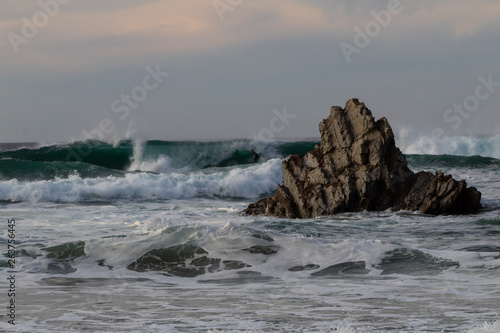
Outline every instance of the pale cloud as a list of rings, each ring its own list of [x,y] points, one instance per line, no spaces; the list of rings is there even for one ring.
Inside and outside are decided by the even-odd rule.
[[[101,10],[101,1],[89,0],[85,4],[75,1],[61,7],[59,13],[26,45],[20,45],[20,55],[15,55],[7,38],[0,38],[0,57],[5,60],[1,66],[7,71],[13,70],[7,62],[24,68],[32,74],[46,75],[50,71],[54,76],[56,69],[62,75],[72,75],[87,71],[99,71],[112,64],[116,66],[127,66],[138,59],[149,59],[159,56],[181,57],[185,54],[200,52],[221,52],[235,45],[320,36],[335,43],[352,40],[355,26],[363,27],[366,22],[373,19],[370,10],[382,10],[386,8],[386,2],[369,2],[370,7],[377,4],[377,8],[368,8],[366,2],[355,2],[339,1],[327,3],[320,1],[286,0],[244,0],[230,11],[224,13],[224,21],[220,20],[213,1],[183,0],[129,2],[126,7],[117,1],[108,1],[105,11]],[[385,28],[389,43],[404,43],[410,33],[412,37],[420,35],[419,29],[433,29],[437,35],[447,34],[456,39],[471,37],[489,26],[500,24],[500,2],[488,0],[466,1],[449,0],[436,2],[428,0],[411,2],[402,0],[403,12],[398,15],[397,29]],[[21,17],[12,20],[13,13],[31,18],[40,8],[34,1],[29,8],[25,2],[1,9],[9,19],[0,21],[0,35],[6,36],[10,32],[21,33]]]
[[[482,31],[486,28],[493,25],[500,26],[500,1],[485,0],[465,1],[447,0],[449,1],[424,1],[409,5],[414,10],[406,15],[406,24],[411,27],[432,27],[436,29],[436,33],[441,34],[446,32],[456,39],[471,37]]]
[[[97,2],[93,9],[80,9],[75,1],[61,8],[60,12],[26,45],[19,45],[20,56],[15,55],[7,38],[1,40],[2,55],[21,65],[49,70],[57,68],[77,68],[87,62],[92,63],[93,68],[100,69],[94,58],[118,61],[123,58],[134,59],[151,55],[176,55],[192,52],[219,50],[234,44],[258,42],[327,32],[342,28],[347,23],[337,19],[333,20],[318,7],[293,0],[267,1],[262,0],[244,1],[232,11],[225,13],[225,19],[221,22],[211,0],[203,2],[192,0],[172,0],[142,3],[135,6],[100,12]],[[0,22],[0,35],[6,36],[10,31],[21,35],[22,21],[20,19]],[[41,8],[34,6],[31,10],[25,9],[28,19]],[[75,48],[81,48],[80,52],[75,52]]]

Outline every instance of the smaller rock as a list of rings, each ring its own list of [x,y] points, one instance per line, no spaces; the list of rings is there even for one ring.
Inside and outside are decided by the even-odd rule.
[[[333,265],[326,268],[320,271],[311,274],[311,276],[320,277],[330,276],[334,276],[342,274],[357,274],[355,275],[363,274],[367,274],[370,272],[366,268],[366,263],[363,261],[359,261],[357,262],[347,262]]]
[[[278,246],[272,246],[274,245],[268,246],[255,245],[245,249],[243,249],[243,251],[247,251],[253,254],[259,254],[270,255],[275,254],[278,252],[279,248]]]
[[[290,271],[295,272],[299,271],[312,270],[320,268],[320,265],[314,264],[308,264],[304,266],[295,266],[288,269]]]

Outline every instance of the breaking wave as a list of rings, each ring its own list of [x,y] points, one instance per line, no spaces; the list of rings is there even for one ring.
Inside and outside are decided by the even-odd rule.
[[[462,136],[446,137],[436,140],[430,136],[426,136],[411,130],[402,127],[397,134],[395,130],[396,143],[403,153],[408,155],[412,154],[429,155],[479,156],[500,159],[500,135],[482,137]]]
[[[186,141],[123,141],[117,144],[93,141],[40,147],[25,145],[17,148],[0,146],[0,201],[11,202],[25,201],[34,202],[70,202],[107,201],[119,199],[134,200],[161,200],[204,197],[255,199],[272,193],[281,181],[281,160],[291,154],[303,155],[314,147],[318,140],[290,141],[256,141],[248,139],[206,142]],[[458,144],[450,144],[425,153],[417,140],[410,140],[408,135],[399,137],[399,145],[407,156],[410,168],[425,169],[458,167],[465,170],[488,169],[492,172],[500,169],[500,160],[489,156],[497,156],[498,137],[480,139],[466,138],[456,138],[454,142],[463,142],[467,149],[460,150]],[[255,149],[260,155],[259,163],[255,164],[251,161],[250,149]],[[467,157],[452,154],[463,152]],[[442,154],[432,155],[434,151]],[[483,156],[476,156],[483,151]]]

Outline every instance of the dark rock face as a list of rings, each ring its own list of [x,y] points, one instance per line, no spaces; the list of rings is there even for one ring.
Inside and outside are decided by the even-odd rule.
[[[167,248],[155,249],[148,252],[132,263],[127,268],[138,272],[155,271],[160,271],[167,276],[190,277],[194,277],[205,274],[207,272],[211,273],[222,270],[229,270],[245,268],[251,266],[240,261],[232,260],[222,260],[218,258],[209,258],[206,250],[200,247],[190,244],[182,244]]]
[[[430,214],[467,214],[477,212],[481,207],[481,193],[474,187],[468,187],[465,181],[456,181],[450,176],[444,176],[440,171],[435,174],[427,172],[413,173],[407,166],[407,161],[395,144],[394,135],[385,117],[375,121],[370,110],[356,99],[350,99],[344,108],[332,107],[329,117],[320,123],[321,143],[303,157],[296,155],[289,156],[282,162],[283,170],[283,185],[278,185],[276,193],[272,196],[251,204],[242,213],[252,215],[265,215],[292,218],[309,218],[345,212],[368,211],[380,211],[392,208],[399,210],[418,210]]]

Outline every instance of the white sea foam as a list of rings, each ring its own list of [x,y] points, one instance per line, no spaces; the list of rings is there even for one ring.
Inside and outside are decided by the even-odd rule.
[[[170,173],[174,172],[181,173],[189,172],[191,168],[187,165],[181,168],[176,168],[172,167],[172,159],[168,156],[164,155],[160,155],[159,157],[153,160],[142,161],[138,159],[135,159],[129,169],[129,171],[144,171],[160,173]]]
[[[247,200],[211,200],[198,198],[173,200],[166,202],[116,202],[112,204],[73,204],[57,205],[42,202],[31,204],[27,202],[0,206],[5,216],[14,215],[20,219],[15,239],[30,240],[19,246],[30,255],[19,256],[19,270],[23,272],[21,289],[26,298],[17,328],[23,331],[49,332],[53,328],[69,332],[76,327],[92,331],[125,332],[139,331],[150,332],[198,331],[227,332],[419,332],[454,331],[464,333],[489,333],[499,331],[494,311],[497,293],[495,280],[498,269],[489,265],[488,253],[463,250],[469,246],[495,244],[493,235],[483,242],[484,228],[474,223],[479,217],[428,217],[417,214],[407,214],[365,212],[334,217],[299,221],[267,217],[239,216],[234,213],[247,204]],[[252,266],[239,269],[225,270],[222,263],[220,269],[191,278],[164,275],[165,271],[136,272],[126,267],[150,250],[166,248],[182,244],[194,244],[207,250],[207,258],[239,261]],[[395,249],[401,248],[420,250],[438,258],[457,260],[461,265],[428,274],[422,266],[422,274],[412,275],[401,271],[384,275],[375,267]],[[69,274],[50,273],[50,265],[58,264],[60,260],[48,257],[44,247],[78,242],[85,241],[85,255],[65,262],[77,270]],[[346,274],[310,276],[326,267],[347,262],[366,261],[367,275]],[[255,245],[276,247],[277,253],[266,255],[243,250]],[[304,266],[309,264],[321,266],[310,270],[290,271],[291,267]],[[410,258],[402,264],[408,267],[423,264],[419,259]],[[238,171],[256,171],[260,166],[254,165]],[[465,229],[468,235],[458,236]]]
[[[0,201],[63,202],[72,202],[121,199],[136,200],[147,200],[189,198],[204,196],[213,196],[243,198],[255,198],[274,191],[277,183],[281,182],[281,160],[273,159],[264,163],[243,168],[221,168],[211,173],[207,172],[156,174],[143,172],[126,174],[124,177],[90,178],[83,179],[75,174],[66,179],[60,179],[45,181],[22,182],[15,179],[8,181],[0,182]]]
[[[480,327],[472,329],[467,331],[467,333],[496,333],[500,332],[500,321],[495,321],[497,322],[489,323],[485,323]]]
[[[424,135],[410,128],[400,127],[395,132],[396,140],[396,144],[404,154],[418,154],[447,155],[470,156],[479,155],[485,157],[491,157],[500,159],[500,135],[485,137],[459,136],[447,137],[435,141],[432,137]]]

